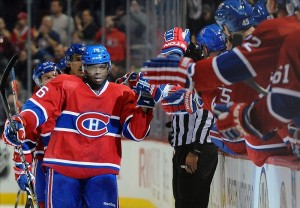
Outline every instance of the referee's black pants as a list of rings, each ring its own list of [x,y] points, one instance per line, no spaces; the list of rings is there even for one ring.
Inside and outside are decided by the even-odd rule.
[[[185,169],[180,166],[185,164],[185,159],[190,149],[189,145],[180,146],[175,148],[175,153],[173,157],[173,193],[175,200],[175,208],[207,208],[209,199],[210,191],[210,187],[216,168],[218,161],[218,153],[217,148],[214,144],[209,143],[203,144],[200,157],[199,155],[198,162],[197,171],[192,174],[187,173]]]

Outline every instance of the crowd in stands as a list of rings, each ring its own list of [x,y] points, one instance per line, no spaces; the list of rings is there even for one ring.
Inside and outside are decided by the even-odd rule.
[[[38,63],[45,61],[52,61],[59,64],[63,57],[66,50],[71,43],[81,43],[90,44],[99,43],[103,44],[111,55],[112,65],[111,77],[112,81],[125,74],[129,69],[126,69],[127,51],[126,51],[129,46],[130,54],[130,70],[140,67],[142,63],[146,58],[145,51],[154,46],[150,43],[146,44],[146,27],[150,27],[146,23],[145,1],[133,0],[130,1],[130,8],[126,9],[127,1],[117,0],[113,0],[105,1],[105,15],[101,14],[102,1],[98,0],[89,1],[83,0],[76,0],[71,2],[71,16],[68,16],[68,0],[60,0],[42,1],[32,0],[31,5],[31,16],[30,18],[27,9],[27,1],[21,1],[11,0],[9,1],[0,1],[0,70],[4,69],[10,58],[15,54],[19,54],[19,58],[18,62],[15,66],[15,72],[21,89],[28,89],[27,65],[28,51],[29,46],[31,50],[32,62],[32,69]],[[190,9],[196,7],[201,10],[195,21],[192,20],[193,15],[187,17],[187,26],[191,28],[192,35],[196,33],[203,26],[209,24],[213,16],[213,12],[219,2],[213,2],[206,0],[188,0],[187,5]],[[129,18],[130,23],[128,41],[126,35],[126,18]],[[0,126],[2,126],[5,119],[4,112],[0,111]],[[27,44],[28,29],[30,31],[31,45]],[[31,28],[28,28],[28,20],[30,19]],[[158,1],[158,4],[166,3],[166,1]],[[188,13],[193,13],[189,8]],[[106,18],[102,21],[102,17]]]

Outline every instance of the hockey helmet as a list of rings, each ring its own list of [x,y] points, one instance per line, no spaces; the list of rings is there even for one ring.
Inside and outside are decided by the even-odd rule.
[[[223,28],[223,25],[227,25],[226,26],[230,32],[236,32],[241,30],[245,30],[249,28],[254,25],[253,14],[253,10],[251,5],[247,2],[243,0],[226,0],[220,4],[217,9],[215,13],[215,19],[218,24]]]
[[[42,63],[36,64],[38,65],[34,68],[33,75],[33,79],[38,86],[41,87],[43,86],[41,79],[42,75],[52,71],[56,71],[59,75],[61,73],[57,68],[56,64],[52,62],[48,61]]]
[[[213,24],[203,27],[202,30],[197,33],[196,37],[196,41],[200,46],[204,45],[207,49],[209,54],[210,53],[216,51],[221,51],[226,50],[226,43],[225,36],[222,31],[222,30],[219,25],[215,23],[216,24]]]
[[[111,64],[110,55],[107,50],[103,45],[90,45],[92,46],[87,46],[85,52],[82,57],[83,66],[88,65],[105,64],[109,65],[108,66],[108,69],[110,72],[111,68]],[[84,68],[86,67],[82,67],[84,72]]]
[[[259,0],[253,7],[253,13],[254,25],[258,25],[261,22],[267,19],[270,19],[271,17],[271,16],[267,10],[266,5],[266,0]]]
[[[67,59],[63,58],[56,64],[58,69],[62,71],[64,71],[67,66],[66,60]]]
[[[72,61],[72,55],[76,54],[81,55],[83,55],[85,51],[86,47],[85,44],[77,43],[75,43],[71,45],[67,50],[65,54],[66,61]]]

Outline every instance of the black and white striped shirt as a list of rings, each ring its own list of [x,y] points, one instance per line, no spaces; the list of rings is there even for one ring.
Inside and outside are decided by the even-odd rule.
[[[187,114],[177,115],[173,116],[172,127],[173,133],[173,137],[170,142],[173,147],[176,147],[189,144],[196,143],[202,144],[205,143],[211,143],[209,132],[214,122],[214,118],[212,113],[206,110],[200,109],[193,114]]]

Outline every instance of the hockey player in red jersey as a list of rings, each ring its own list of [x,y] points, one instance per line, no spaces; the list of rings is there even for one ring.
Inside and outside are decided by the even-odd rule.
[[[45,192],[46,188],[45,173],[44,169],[42,167],[43,157],[49,141],[51,133],[55,126],[55,119],[49,119],[48,121],[39,127],[29,135],[27,135],[26,143],[22,145],[25,153],[26,159],[31,166],[32,162],[32,157],[31,152],[33,153],[34,159],[34,169],[35,184],[35,189],[39,206],[41,208],[45,207]],[[81,58],[85,51],[85,44],[76,43],[71,45],[66,52],[67,68],[63,68],[64,72],[68,74],[75,75],[82,78],[83,77],[82,68],[82,63]],[[57,68],[55,64],[48,61],[37,65],[33,73],[33,79],[35,82],[37,87],[36,91],[47,83],[61,73]],[[22,170],[22,166],[20,160],[19,153],[14,151],[14,160],[16,161],[16,165],[15,169],[16,173],[16,179],[22,190],[24,190],[27,183],[27,180]]]
[[[42,162],[45,150],[48,142],[50,138],[50,134],[54,127],[55,123],[54,119],[49,119],[46,123],[36,129],[26,136],[26,140],[23,142],[22,147],[24,154],[26,160],[30,167],[32,166],[33,159],[35,160],[33,164],[35,165],[34,169],[34,174],[35,182],[34,184],[38,203],[40,208],[45,208],[45,186],[46,188],[45,179],[45,173],[42,167]],[[60,73],[57,69],[55,64],[51,62],[47,61],[39,64],[35,67],[33,74],[33,79],[38,87],[42,87],[51,80],[55,78]],[[25,191],[28,183],[27,179],[24,172],[19,153],[15,150],[13,159],[15,162],[15,168],[14,166],[15,174],[15,178],[20,188]],[[35,156],[32,158],[32,154]]]
[[[216,12],[216,18],[219,24],[224,26],[231,32],[238,32],[240,33],[250,28],[253,21],[250,16],[244,15],[249,13],[246,9],[245,10],[237,10],[233,8],[239,6],[237,1],[231,1],[229,0],[222,3],[221,4]],[[279,135],[273,136],[272,139],[268,141],[262,141],[258,139],[254,138],[248,138],[247,144],[247,148],[249,156],[255,164],[259,166],[263,165],[265,160],[268,156],[273,155],[289,154],[287,147]],[[241,102],[251,102],[259,98],[259,94],[255,91],[250,88],[245,83],[232,85],[229,90],[226,94],[222,93],[221,96],[221,100],[224,100],[223,95],[226,95],[228,98],[228,92],[234,92],[230,97],[230,101]],[[211,103],[211,98],[207,100],[205,95],[210,94],[210,91],[202,91],[201,96],[204,102],[204,107],[208,107],[210,109],[211,105],[208,106],[206,105]],[[144,68],[146,73],[145,78],[149,75],[153,75],[152,66],[156,66],[154,62],[150,62],[149,67]],[[267,76],[268,80],[263,84],[266,88],[269,84],[269,79],[270,75]],[[161,72],[157,70],[154,72],[160,73],[164,75],[164,68]],[[249,35],[248,31],[242,34]],[[247,22],[247,25],[240,23]],[[250,13],[252,13],[251,8],[249,8]],[[241,8],[247,8],[245,5]],[[163,65],[162,62],[157,64]],[[183,63],[181,69],[184,68]],[[203,61],[199,61],[196,65],[201,62]],[[227,52],[223,54],[226,56]],[[226,136],[230,139],[232,137]],[[259,88],[261,86],[255,86]],[[170,71],[169,69],[169,74],[171,74]],[[282,135],[282,132],[279,133]]]
[[[20,115],[14,116],[14,123],[18,131],[16,136],[7,123],[3,137],[12,144],[19,145],[28,133],[51,118],[56,119],[56,125],[52,133],[44,159],[44,164],[47,170],[47,176],[46,207],[77,207],[81,204],[79,199],[83,196],[86,207],[103,207],[111,206],[118,207],[117,180],[116,176],[119,172],[121,156],[121,134],[127,138],[136,141],[142,141],[150,131],[150,122],[152,118],[152,110],[136,107],[135,93],[126,86],[108,82],[107,78],[111,69],[110,56],[104,46],[87,46],[86,51],[82,58],[84,75],[83,80],[77,77],[68,75],[61,75],[44,86],[27,101]]]
[[[192,82],[194,85],[195,89],[203,93],[208,90],[214,89],[223,84],[229,85],[233,83],[240,82],[254,77],[260,88],[267,88],[270,82],[271,73],[275,70],[277,62],[279,58],[279,51],[287,36],[295,30],[300,27],[298,16],[292,15],[294,16],[284,17],[276,19],[272,19],[262,22],[248,39],[241,45],[226,53],[220,55],[211,60],[202,60],[190,65],[188,60],[184,59],[179,63],[179,67],[171,72],[175,75],[179,75],[172,81],[177,82],[176,78],[181,77],[182,84],[186,84],[188,88]],[[151,65],[154,69],[156,65],[155,60],[151,61]],[[241,88],[239,91],[245,95],[246,90]],[[165,74],[166,73],[162,71],[157,73]],[[244,102],[242,100],[235,102]],[[207,77],[211,78],[208,81]],[[162,65],[161,61],[159,64]]]
[[[300,15],[297,13],[293,16],[298,22],[298,28],[286,35],[285,39],[280,49],[279,55],[279,59],[272,76],[271,89],[266,98],[262,99],[251,105],[243,103],[230,104],[229,106],[216,106],[215,110],[222,112],[219,117],[219,126],[225,134],[231,134],[233,139],[237,138],[244,135],[251,137],[255,136],[261,138],[266,138],[275,130],[283,126],[286,128],[286,124],[293,122],[296,127],[296,133],[292,133],[290,140],[293,151],[296,156],[300,159],[300,139],[297,133],[300,126],[299,118],[299,92],[300,90],[298,76],[299,78],[299,50],[300,46],[298,36],[300,31],[299,26]],[[287,2],[293,6],[286,7],[289,8],[300,9],[300,1]],[[294,13],[293,9],[290,13],[290,15]]]

